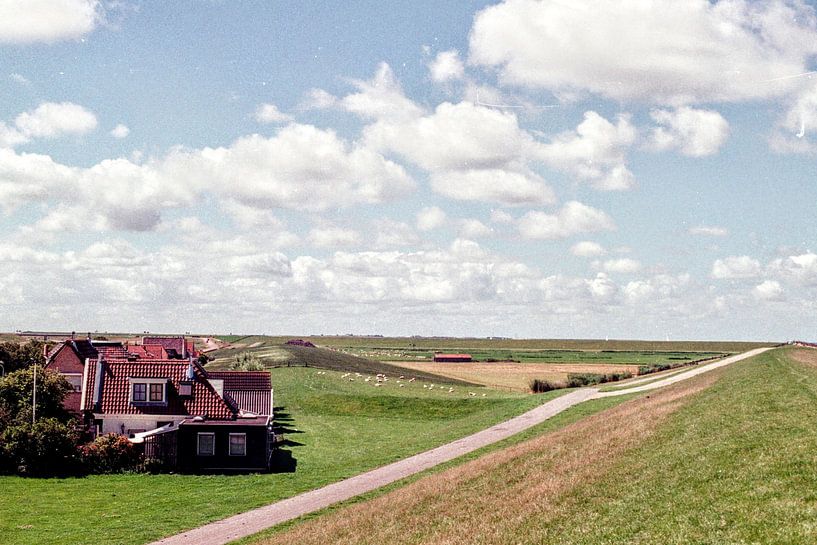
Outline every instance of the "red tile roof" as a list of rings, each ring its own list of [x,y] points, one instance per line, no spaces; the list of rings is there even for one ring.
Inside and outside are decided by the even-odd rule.
[[[207,376],[212,379],[220,379],[224,381],[224,390],[269,390],[271,383],[271,377],[269,372],[265,371],[207,371]]]
[[[182,357],[186,357],[185,340],[183,336],[170,336],[166,337],[160,336],[145,336],[142,340],[142,345],[159,345],[169,352],[175,351],[178,356]]]
[[[272,415],[272,409],[271,405],[272,397],[272,392],[269,388],[265,390],[224,390],[224,396],[235,406],[241,411],[252,413],[258,415]]]
[[[189,398],[183,398],[178,395],[180,381],[185,380],[189,364],[185,361],[173,360],[147,360],[141,359],[136,361],[112,361],[102,362],[103,373],[101,397],[98,406],[94,405],[96,374],[96,363],[92,362],[87,374],[84,409],[99,414],[138,414],[159,415],[163,414],[203,416],[209,419],[233,419],[238,410],[220,397],[206,378],[205,370],[194,364],[196,378],[194,382],[193,395]],[[129,402],[131,383],[129,378],[167,378],[170,384],[167,390],[167,406],[135,406]]]

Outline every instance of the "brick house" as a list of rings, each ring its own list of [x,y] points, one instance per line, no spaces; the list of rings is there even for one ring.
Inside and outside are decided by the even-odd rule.
[[[86,340],[66,340],[47,355],[46,366],[63,374],[75,388],[65,400],[66,407],[79,416],[92,434],[116,433],[129,437],[133,442],[144,445],[146,456],[159,457],[168,468],[195,471],[222,470],[263,470],[268,468],[272,444],[271,426],[273,398],[269,372],[232,371],[208,372],[194,359],[195,347],[183,337],[146,338],[153,344],[129,345],[124,343]]]

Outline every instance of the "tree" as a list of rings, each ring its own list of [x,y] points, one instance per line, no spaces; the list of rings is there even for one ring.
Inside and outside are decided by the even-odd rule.
[[[36,362],[42,362],[43,358],[43,349],[47,344],[41,341],[31,341],[26,343],[10,342],[6,342],[0,343],[0,361],[2,361],[6,373],[21,369],[27,368]]]
[[[14,422],[31,421],[33,392],[34,366],[9,373],[4,377],[0,378],[0,431]],[[68,422],[72,416],[63,408],[63,400],[68,393],[72,391],[72,387],[63,376],[58,373],[37,366],[37,399],[36,412],[37,418],[54,418],[61,422]]]
[[[0,432],[0,472],[7,473],[17,472],[22,474],[42,476],[49,475],[68,475],[76,473],[80,468],[80,460],[77,446],[81,435],[73,424],[62,422],[55,418],[42,418],[32,425],[31,421],[15,423]]]

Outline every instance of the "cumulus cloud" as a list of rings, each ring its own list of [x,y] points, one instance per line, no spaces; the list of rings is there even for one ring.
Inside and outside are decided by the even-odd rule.
[[[783,153],[817,153],[817,86],[809,86],[801,91],[796,97],[779,123],[776,132],[772,134],[771,145],[774,150]]]
[[[101,9],[99,0],[5,0],[0,3],[0,43],[25,44],[39,42],[51,43],[63,40],[77,39],[91,32],[101,20]]]
[[[773,260],[768,267],[770,272],[799,286],[804,287],[808,287],[817,286],[817,254],[810,252],[806,253]]]
[[[97,120],[94,113],[79,105],[69,102],[56,103],[44,102],[34,109],[17,115],[12,126],[0,122],[0,146],[12,147],[19,144],[26,143],[36,138],[55,138],[60,136],[73,134],[77,135],[87,133],[97,128]]]
[[[588,111],[575,131],[569,131],[559,135],[538,151],[539,155],[548,165],[572,174],[580,181],[590,183],[593,187],[603,190],[626,190],[635,186],[635,178],[626,165],[626,150],[634,143],[637,133],[626,115],[620,116],[615,125],[595,112]]]
[[[739,279],[756,277],[760,274],[762,269],[759,261],[748,256],[732,256],[721,259],[719,259],[714,262],[711,274],[713,278],[720,279]]]
[[[784,77],[808,71],[809,60],[817,51],[817,27],[813,10],[803,0],[755,2],[691,0],[683,2],[664,0],[649,2],[628,1],[603,4],[587,1],[565,3],[530,0],[507,0],[482,10],[476,15],[470,36],[469,61],[477,65],[498,68],[500,79],[506,83],[567,93],[579,91],[594,93],[617,100],[635,100],[674,105],[693,102],[738,101],[781,96],[796,88],[797,82]]]
[[[515,115],[475,105],[469,102],[454,104],[445,102],[439,105],[432,114],[396,122],[386,121],[375,123],[364,129],[364,137],[367,144],[377,149],[393,151],[430,172],[431,187],[437,192],[453,199],[498,202],[506,204],[550,204],[556,199],[546,182],[528,167],[528,161],[535,159],[535,151],[539,145],[528,133],[520,128]]]
[[[339,100],[338,105],[342,108],[368,120],[387,119],[398,120],[414,118],[422,114],[424,110],[405,95],[390,66],[386,63],[381,63],[372,79],[367,81],[359,80],[353,80],[353,84],[359,91],[346,96]]]
[[[338,104],[338,98],[322,89],[313,88],[307,92],[299,104],[299,108],[304,110],[317,109],[326,109],[334,107]]]
[[[603,255],[606,253],[605,249],[598,243],[590,241],[582,241],[573,245],[570,250],[573,255],[579,257],[595,257]]]
[[[293,120],[292,116],[284,113],[279,110],[275,104],[263,103],[257,109],[254,116],[257,121],[261,123],[285,123]]]
[[[760,299],[772,301],[782,300],[784,290],[779,282],[774,280],[766,280],[752,289],[754,295]]]
[[[335,226],[315,227],[310,232],[307,238],[308,242],[317,247],[330,248],[359,245],[362,239],[360,233],[352,229],[347,229]]]
[[[639,261],[629,258],[620,258],[618,259],[614,259],[603,261],[602,268],[609,273],[631,273],[638,272],[641,268],[641,264]]]
[[[447,217],[445,212],[437,206],[429,206],[431,207],[426,207],[419,211],[416,216],[416,222],[417,228],[421,231],[430,231],[439,228],[445,224]]]
[[[108,133],[114,138],[119,139],[123,139],[127,137],[130,133],[130,129],[126,125],[122,124],[118,124]]]
[[[692,235],[699,236],[724,237],[728,236],[729,232],[726,228],[719,226],[712,226],[702,225],[700,226],[690,227],[687,232]]]
[[[459,236],[468,239],[475,239],[490,236],[493,232],[493,230],[477,219],[469,218],[471,219],[464,219],[459,221],[458,232]]]
[[[194,150],[174,149],[164,157],[138,164],[125,159],[105,160],[88,168],[69,167],[55,162],[49,156],[34,154],[18,154],[8,149],[0,149],[0,197],[6,211],[24,202],[37,201],[69,204],[90,218],[101,216],[108,229],[153,230],[159,223],[161,211],[193,203],[207,192],[256,208],[287,208],[316,211],[359,204],[381,203],[402,196],[413,189],[414,182],[399,165],[364,147],[349,144],[334,133],[310,126],[294,124],[280,130],[275,137],[267,138],[256,135],[240,138],[227,147]]]
[[[659,109],[651,112],[652,119],[661,126],[652,129],[648,146],[656,150],[678,149],[683,155],[694,157],[711,155],[717,152],[727,139],[729,134],[729,124],[717,111],[681,107],[671,111]]]
[[[441,82],[445,82],[462,79],[464,76],[464,66],[459,56],[459,52],[455,50],[450,50],[438,53],[429,65],[429,69],[431,77],[434,81]]]
[[[12,73],[8,76],[10,80],[21,85],[26,85],[30,84],[30,82],[26,77],[21,74],[17,73]]]
[[[569,201],[554,214],[549,214],[539,211],[529,211],[517,221],[517,228],[523,237],[529,239],[554,239],[565,238],[581,233],[605,231],[615,229],[615,225],[612,219],[604,212],[576,201]]]

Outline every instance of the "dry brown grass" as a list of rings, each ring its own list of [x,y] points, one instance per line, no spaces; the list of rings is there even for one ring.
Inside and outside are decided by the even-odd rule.
[[[503,544],[512,530],[530,522],[552,519],[560,515],[560,501],[576,487],[598,480],[616,463],[617,458],[649,437],[664,420],[688,401],[689,397],[715,382],[722,371],[713,371],[582,420],[561,430],[485,456],[463,465],[425,478],[373,500],[349,506],[275,535],[260,542],[266,545],[281,544],[406,544],[429,543],[445,545],[462,544]]]
[[[531,380],[540,379],[564,383],[567,379],[568,373],[622,373],[627,372],[638,375],[638,365],[607,364],[567,364],[494,362],[488,363],[474,362],[460,363],[400,362],[394,361],[389,364],[426,372],[488,386],[507,388],[528,393]]]
[[[817,348],[807,348],[793,348],[788,351],[787,354],[791,359],[808,366],[817,368]]]

